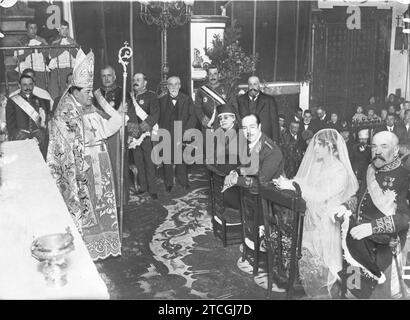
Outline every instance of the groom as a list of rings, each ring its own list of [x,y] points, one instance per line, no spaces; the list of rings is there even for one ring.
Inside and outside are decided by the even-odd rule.
[[[347,289],[357,297],[374,299],[383,298],[405,298],[407,289],[402,279],[402,260],[406,261],[407,252],[403,250],[406,240],[410,217],[410,210],[406,200],[409,184],[409,173],[403,166],[399,157],[399,148],[397,136],[390,132],[384,131],[378,133],[373,137],[372,146],[372,162],[368,167],[366,177],[357,194],[358,207],[350,205],[341,206],[338,210],[337,217],[346,217],[342,224],[342,244],[346,261],[351,266],[360,267],[361,277],[360,285],[356,285],[352,291],[347,282]],[[353,214],[348,208],[355,209]]]

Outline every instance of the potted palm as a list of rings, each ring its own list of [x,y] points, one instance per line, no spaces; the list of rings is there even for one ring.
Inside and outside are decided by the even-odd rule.
[[[237,24],[236,20],[232,20],[231,25],[225,29],[223,39],[221,39],[220,35],[215,35],[212,43],[212,47],[206,51],[209,58],[218,69],[220,73],[222,81],[226,84],[227,92],[227,96],[230,97],[234,96],[238,91],[238,85],[243,76],[255,72],[258,59],[258,54],[252,55],[247,55],[244,51],[239,42],[241,35],[241,29]]]

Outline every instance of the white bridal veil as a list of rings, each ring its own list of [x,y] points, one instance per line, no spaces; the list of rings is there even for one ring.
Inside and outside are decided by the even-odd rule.
[[[306,186],[311,185],[316,185],[315,181],[322,180],[321,176],[323,172],[323,162],[318,161],[318,157],[314,147],[320,142],[325,143],[332,159],[340,162],[343,166],[347,175],[345,178],[347,181],[340,201],[344,202],[345,201],[355,194],[358,188],[358,183],[350,162],[347,148],[343,137],[334,129],[322,129],[316,133],[309,144],[296,176],[295,180]],[[332,165],[335,161],[330,161]]]
[[[330,218],[336,213],[336,208],[355,194],[358,188],[358,183],[351,166],[346,145],[342,136],[335,129],[323,129],[315,134],[308,147],[297,174],[294,180],[300,184],[302,192],[302,196],[306,201],[307,207],[302,242],[302,257],[299,262],[300,274],[305,291],[309,296],[314,297],[329,295],[334,284],[338,278],[338,273],[342,268],[342,251],[340,225]]]

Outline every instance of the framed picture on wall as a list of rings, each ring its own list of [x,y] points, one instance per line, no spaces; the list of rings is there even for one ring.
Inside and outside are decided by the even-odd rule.
[[[211,48],[213,47],[212,42],[214,40],[214,36],[218,34],[223,41],[224,29],[225,28],[217,27],[206,27],[205,32],[205,46],[206,52]]]

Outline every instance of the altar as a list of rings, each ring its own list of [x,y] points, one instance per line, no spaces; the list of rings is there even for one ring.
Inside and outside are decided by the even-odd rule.
[[[2,183],[0,190],[0,299],[109,299],[108,290],[90,256],[81,236],[77,230],[62,197],[36,144],[33,140],[5,142],[0,146],[5,163],[1,169]],[[31,246],[34,239],[47,234],[64,233],[68,226],[74,239],[74,250],[67,255],[67,284],[59,287],[48,286],[43,275],[40,271],[41,263],[34,258],[31,253]]]

